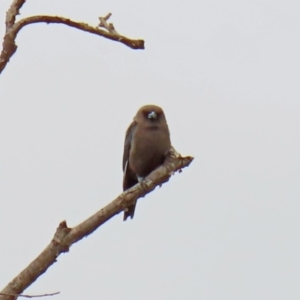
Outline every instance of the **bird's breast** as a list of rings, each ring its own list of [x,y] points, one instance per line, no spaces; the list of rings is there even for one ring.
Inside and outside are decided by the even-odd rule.
[[[164,162],[165,157],[167,153],[171,146],[169,133],[168,128],[160,128],[157,126],[151,126],[150,128],[146,128],[135,131],[132,138],[132,142],[129,159],[129,163],[130,167],[135,174],[142,177],[146,176]]]

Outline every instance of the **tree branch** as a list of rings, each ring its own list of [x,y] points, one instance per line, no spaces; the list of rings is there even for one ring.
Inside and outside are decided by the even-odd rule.
[[[136,40],[130,39],[119,34],[114,30],[110,29],[113,28],[113,24],[110,23],[108,27],[108,31],[103,30],[96,27],[93,27],[85,23],[80,22],[76,22],[69,19],[63,17],[53,16],[39,15],[41,16],[34,16],[26,18],[21,20],[15,24],[14,29],[17,35],[20,30],[27,25],[36,23],[59,24],[63,24],[87,32],[104,37],[105,38],[122,43],[129,47],[133,49],[144,49],[144,40]]]
[[[11,5],[8,11],[7,10],[6,19],[6,31],[7,31],[13,26],[15,22],[16,16],[20,14],[19,12],[21,8],[25,2],[27,0],[14,0]]]
[[[185,167],[189,166],[194,157],[182,157],[172,148],[168,156],[163,165],[159,167],[155,170],[140,183],[124,192],[109,204],[104,207],[93,215],[78,225],[72,228],[68,228],[66,221],[62,221],[59,225],[53,238],[50,243],[35,260],[30,263],[25,269],[10,282],[0,293],[0,300],[12,300],[17,298],[10,296],[1,296],[1,294],[19,295],[29,286],[55,262],[60,254],[69,251],[70,246],[95,231],[99,227],[113,217],[121,212],[140,198],[151,192],[155,187],[168,181],[171,175]]]
[[[16,298],[18,297],[31,298],[36,298],[47,297],[57,295],[61,292],[54,292],[56,293],[44,294],[37,295],[33,295],[17,294],[19,295],[14,294],[10,294],[0,293],[0,296],[8,296]]]
[[[138,39],[131,39],[121,35],[115,30],[113,24],[106,22],[111,15],[111,12],[105,17],[99,17],[100,21],[99,27],[105,28],[106,30],[91,26],[85,23],[80,22],[76,22],[67,18],[56,16],[39,15],[30,17],[24,18],[15,23],[16,15],[18,15],[21,8],[25,1],[26,0],[15,0],[12,4],[7,13],[6,18],[6,31],[3,42],[3,47],[2,51],[0,55],[0,74],[6,66],[10,59],[17,50],[17,46],[15,42],[17,35],[22,28],[28,25],[36,23],[58,24],[62,24],[87,32],[121,43],[133,49],[144,49],[144,40]]]

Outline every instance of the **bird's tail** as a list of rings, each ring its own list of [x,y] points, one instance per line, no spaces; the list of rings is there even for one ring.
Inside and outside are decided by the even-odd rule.
[[[125,220],[129,217],[131,217],[131,219],[133,219],[136,205],[136,203],[132,204],[134,205],[129,206],[124,210],[124,214],[123,221],[127,221]]]

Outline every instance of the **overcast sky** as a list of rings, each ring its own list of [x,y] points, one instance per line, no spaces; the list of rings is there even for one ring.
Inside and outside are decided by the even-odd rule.
[[[175,300],[190,299],[213,300],[300,300],[300,217],[300,89],[300,1],[257,0],[161,1],[47,0],[28,0],[21,11],[21,17],[42,14],[58,15],[97,25],[99,17],[111,12],[116,30],[128,37],[145,39],[146,50],[135,51],[115,42],[61,25],[34,24],[21,31],[17,39],[18,49],[0,77],[0,238],[0,289],[4,286],[36,257],[50,241],[59,223],[65,219],[70,227],[76,225],[118,196],[122,190],[122,156],[125,131],[141,105],[153,103],[164,108],[171,133],[172,143],[181,154],[195,156],[194,162],[180,174],[176,174],[169,182],[138,202],[135,218],[124,223],[121,213],[87,238],[79,242],[28,289],[25,294],[61,292],[55,299],[94,299]],[[12,0],[0,0],[0,32],[2,40],[4,32],[5,13]]]

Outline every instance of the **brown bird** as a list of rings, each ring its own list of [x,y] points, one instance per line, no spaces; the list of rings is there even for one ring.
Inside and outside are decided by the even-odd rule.
[[[140,108],[126,132],[124,147],[123,162],[123,170],[124,174],[123,181],[123,189],[124,191],[132,187],[163,163],[171,146],[169,130],[163,110],[159,107],[154,105],[147,105]],[[133,219],[136,204],[136,203],[124,210],[124,222],[129,216]]]

